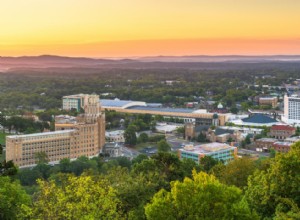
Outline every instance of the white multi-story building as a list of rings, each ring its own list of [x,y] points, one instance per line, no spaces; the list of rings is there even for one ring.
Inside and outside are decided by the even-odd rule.
[[[84,94],[75,94],[77,95],[63,96],[62,100],[63,104],[63,109],[66,110],[76,109],[79,112],[82,108],[83,110],[85,103],[84,104],[85,99],[90,95]]]
[[[300,124],[300,96],[298,95],[290,95],[292,96],[285,95],[284,100],[284,115],[283,119],[286,123],[291,124]]]

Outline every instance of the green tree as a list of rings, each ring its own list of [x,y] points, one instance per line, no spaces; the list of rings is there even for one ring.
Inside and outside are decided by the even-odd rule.
[[[119,167],[115,167],[110,170],[107,174],[99,178],[104,178],[108,180],[110,184],[116,191],[117,196],[120,200],[122,204],[121,209],[124,211],[122,212],[127,214],[127,219],[145,219],[144,212],[144,205],[150,201],[152,197],[156,192],[158,187],[158,182],[153,179],[147,174],[135,174],[128,171],[128,169]]]
[[[131,145],[136,145],[137,141],[136,132],[136,127],[132,125],[129,125],[127,129],[126,129],[124,133],[125,143]]]
[[[136,174],[136,175],[141,174],[152,176],[153,180],[150,181],[154,181],[158,182],[160,187],[167,188],[169,187],[169,182],[171,181],[178,180],[182,180],[183,178],[184,172],[181,166],[181,162],[177,156],[166,152],[158,152],[158,153],[154,155],[149,159],[144,160],[140,163],[135,164],[133,167],[132,172]]]
[[[215,159],[210,156],[205,156],[201,158],[200,161],[200,165],[205,172],[209,172],[213,167],[219,163],[219,161]]]
[[[161,152],[167,152],[171,150],[171,146],[165,141],[167,140],[160,140],[157,145],[158,151]]]
[[[65,158],[61,160],[60,159],[59,165],[60,171],[63,173],[71,173],[72,169],[71,171],[71,162],[69,158]]]
[[[5,160],[2,162],[0,162],[0,176],[11,176],[15,175],[18,171],[17,167],[14,165],[13,161],[10,161],[6,162]]]
[[[141,133],[138,138],[137,141],[139,143],[143,143],[148,142],[149,137],[148,136],[146,133]]]
[[[47,156],[46,152],[37,152],[35,155],[35,160],[36,164],[47,164],[49,161],[48,154]]]
[[[38,182],[40,190],[36,197],[33,208],[33,217],[39,219],[121,219],[122,217],[118,210],[118,206],[120,205],[120,201],[116,197],[116,191],[104,180],[95,180],[89,176],[85,176],[75,177],[71,175],[61,175],[60,184],[56,184],[53,180],[48,182],[40,180]]]
[[[152,202],[145,206],[145,212],[148,220],[155,219],[242,219],[247,220],[258,219],[257,213],[252,213],[247,203],[243,198],[241,190],[233,186],[227,186],[221,183],[213,176],[202,172],[199,173],[193,172],[193,179],[185,178],[183,182],[177,181],[171,183],[171,191],[161,190],[153,197]]]
[[[202,142],[207,142],[206,137],[201,131],[197,137],[197,142],[201,142],[204,143]]]
[[[248,182],[248,186],[246,192],[246,197],[251,207],[257,210],[258,213],[263,217],[270,218],[274,217],[276,209],[280,207],[285,207],[284,213],[286,213],[290,211],[291,206],[287,206],[281,199],[287,199],[298,207],[300,207],[300,198],[299,194],[300,182],[300,142],[299,142],[291,146],[291,150],[285,154],[276,154],[275,158],[271,160],[270,166],[265,170],[257,170],[253,175],[249,177]]]
[[[26,215],[30,214],[30,206],[29,208],[31,201],[30,196],[26,194],[26,193],[21,187],[19,183],[11,181],[9,177],[0,177],[0,219],[7,220],[23,219],[27,216]]]
[[[249,135],[247,135],[245,139],[245,143],[248,145],[249,144],[251,144],[251,140]]]
[[[222,182],[228,185],[234,185],[242,189],[247,186],[247,180],[249,176],[253,174],[257,167],[255,162],[253,159],[244,157],[242,158],[238,158],[229,162],[228,164],[224,165],[222,171],[217,174],[216,177]]]
[[[138,156],[132,159],[132,163],[133,165],[137,163],[140,163],[144,160],[148,159],[148,156],[145,154],[139,154]]]

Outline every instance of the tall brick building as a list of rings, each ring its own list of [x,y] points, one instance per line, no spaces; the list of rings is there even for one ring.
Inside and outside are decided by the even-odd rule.
[[[36,165],[36,155],[42,152],[46,154],[50,162],[55,163],[64,158],[74,159],[83,156],[91,157],[93,156],[97,156],[100,152],[105,143],[105,115],[101,111],[101,107],[99,107],[99,95],[89,95],[85,97],[84,103],[85,103],[84,107],[85,113],[75,118],[64,116],[60,116],[56,118],[55,129],[57,131],[51,132],[40,133],[25,135],[20,135],[8,136],[6,139],[6,161],[12,160],[17,166],[24,167]]]

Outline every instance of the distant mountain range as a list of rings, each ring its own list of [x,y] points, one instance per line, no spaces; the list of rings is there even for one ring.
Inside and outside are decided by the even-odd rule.
[[[81,57],[67,57],[48,55],[43,55],[39,56],[6,57],[0,57],[0,71],[5,71],[14,69],[48,68],[105,68],[109,67],[140,68],[151,68],[150,63],[154,63],[158,67],[166,67],[168,64],[176,67],[181,65],[186,67],[189,62],[191,66],[195,66],[198,63],[235,63],[239,64],[244,63],[254,63],[293,62],[300,63],[300,55],[286,55],[264,56],[241,56],[237,55],[227,56],[189,56],[163,56],[145,57],[141,57],[126,59],[121,58],[119,59],[101,59]]]

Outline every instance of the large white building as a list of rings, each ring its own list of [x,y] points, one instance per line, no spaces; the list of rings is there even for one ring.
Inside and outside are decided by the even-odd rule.
[[[284,100],[284,115],[283,119],[286,123],[291,124],[300,124],[300,96],[296,94],[294,95],[290,95],[292,96],[285,95]]]
[[[63,109],[66,110],[76,109],[78,112],[82,109],[83,109],[85,104],[84,101],[85,100],[86,100],[89,95],[87,94],[77,94],[75,95],[63,96],[62,100],[63,104]]]

